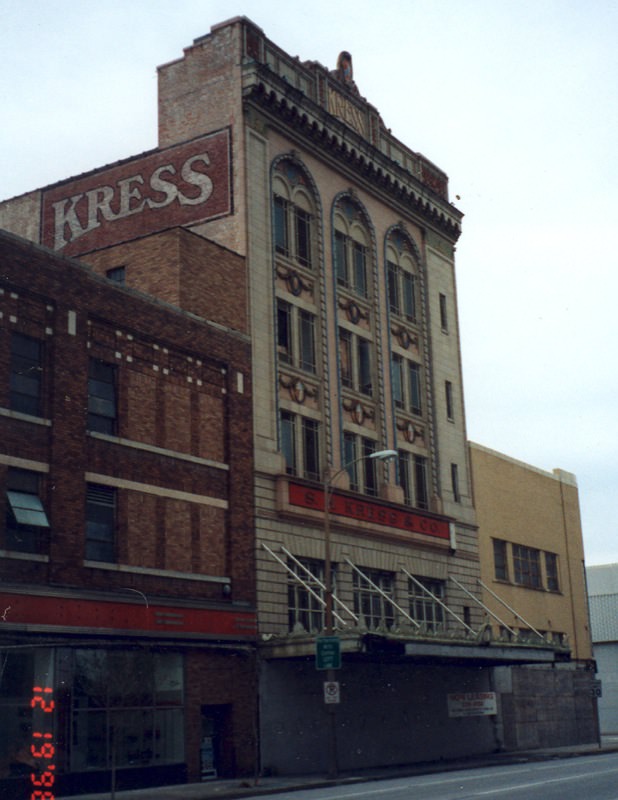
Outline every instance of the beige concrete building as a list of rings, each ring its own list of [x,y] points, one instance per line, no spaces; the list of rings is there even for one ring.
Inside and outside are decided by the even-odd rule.
[[[486,624],[494,641],[549,641],[568,656],[550,670],[525,667],[497,671],[496,680],[501,693],[505,744],[507,748],[558,745],[572,741],[580,726],[593,731],[596,724],[596,706],[590,702],[591,678],[594,674],[577,481],[574,475],[559,469],[547,472],[476,444],[470,443],[475,505],[479,530],[482,599],[487,611]]]
[[[396,138],[353,80],[351,54],[342,51],[334,69],[287,54],[247,18],[237,18],[215,26],[186,49],[181,58],[159,68],[159,148],[141,156],[0,205],[0,224],[80,259],[106,275],[113,266],[110,249],[178,225],[246,257],[252,363],[254,485],[257,579],[261,769],[289,773],[407,763],[493,751],[507,740],[495,670],[523,663],[550,668],[571,658],[563,639],[489,637],[481,583],[482,566],[465,422],[455,275],[455,251],[463,214],[449,202],[447,174]],[[126,247],[121,260],[127,285],[156,294],[169,285],[169,266],[164,256],[149,266],[135,260],[139,247]],[[562,618],[554,615],[553,630],[570,632]],[[590,729],[579,728],[577,741],[594,739]],[[323,633],[336,633],[336,642],[323,642]],[[395,456],[389,464],[374,454]]]

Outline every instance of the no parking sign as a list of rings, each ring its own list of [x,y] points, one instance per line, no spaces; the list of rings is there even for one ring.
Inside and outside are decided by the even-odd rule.
[[[324,700],[325,704],[340,704],[340,686],[339,682],[335,681],[329,681],[323,683],[324,689]]]

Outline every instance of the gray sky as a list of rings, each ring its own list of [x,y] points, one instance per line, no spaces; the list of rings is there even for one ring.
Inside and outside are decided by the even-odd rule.
[[[378,108],[388,128],[411,149],[421,152],[449,174],[451,199],[465,214],[457,258],[460,324],[469,439],[546,470],[559,467],[578,475],[587,564],[618,562],[618,446],[615,300],[618,295],[618,263],[614,235],[618,213],[618,0],[359,0],[355,2],[278,0],[105,0],[61,0],[0,0],[0,200],[156,147],[156,66],[182,56],[182,49],[217,23],[238,15],[248,16],[287,52],[332,68],[342,48],[353,53],[354,77],[362,95]]]

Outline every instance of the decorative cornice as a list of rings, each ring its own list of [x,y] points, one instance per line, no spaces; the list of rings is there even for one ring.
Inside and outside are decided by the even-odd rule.
[[[372,189],[381,191],[410,214],[420,218],[454,243],[461,234],[460,222],[463,214],[447,202],[446,189],[435,168],[420,160],[419,178],[388,157],[346,124],[315,104],[302,92],[290,86],[266,67],[252,65],[252,75],[245,75],[244,100],[272,117],[310,145],[316,146],[337,160],[337,165],[347,167],[359,180],[369,183]]]

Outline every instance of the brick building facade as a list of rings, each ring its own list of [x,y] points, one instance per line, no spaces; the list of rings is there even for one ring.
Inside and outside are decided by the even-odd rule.
[[[251,559],[257,597],[260,768],[284,773],[347,769],[469,755],[493,750],[504,742],[496,669],[527,663],[548,670],[572,657],[562,642],[495,637],[485,623],[488,612],[480,585],[482,563],[466,432],[455,279],[455,250],[463,216],[449,201],[447,175],[394,137],[353,81],[350,53],[341,53],[335,70],[289,56],[245,17],[219,24],[186,48],[182,57],[159,68],[159,148],[0,205],[0,225],[84,262],[101,275],[124,277],[125,285],[247,334],[250,342],[253,474],[243,488],[255,498],[255,547]],[[340,703],[324,703],[324,673],[314,665],[318,638],[330,628],[330,607],[343,662],[327,683]],[[189,408],[186,397],[170,397],[170,408]],[[374,460],[375,453],[396,456],[391,464]],[[233,269],[240,261],[248,267],[242,276]],[[237,498],[228,497],[230,515]]]
[[[3,673],[10,689],[2,698],[2,776],[7,795],[29,765],[16,755],[15,745],[38,731],[30,707],[32,686],[44,683],[54,701],[55,772],[34,786],[55,784],[60,791],[108,788],[113,767],[118,787],[200,778],[201,770],[231,775],[255,769],[255,589],[252,493],[245,490],[252,478],[252,447],[250,357],[247,335],[224,326],[232,308],[240,321],[245,308],[243,294],[211,308],[199,280],[191,280],[191,256],[184,260],[183,288],[202,313],[200,317],[102,279],[75,262],[2,233],[0,300],[0,460],[2,535],[0,550]],[[244,259],[198,239],[202,268],[234,274],[243,287]]]

